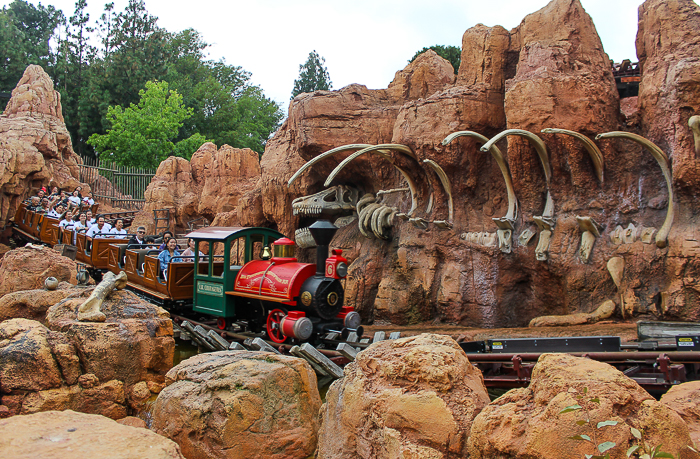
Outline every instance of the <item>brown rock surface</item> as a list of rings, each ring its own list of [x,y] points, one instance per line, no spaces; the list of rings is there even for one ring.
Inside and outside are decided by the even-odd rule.
[[[205,143],[193,155],[190,161],[177,157],[171,157],[161,163],[145,194],[146,204],[132,225],[145,225],[148,232],[153,232],[155,225],[153,214],[154,209],[171,209],[172,229],[187,227],[187,222],[204,215],[211,223],[219,213],[237,211],[242,197],[256,188],[261,173],[258,154],[249,149],[238,149],[225,145],[218,149],[213,143]],[[255,201],[246,200],[246,204],[255,204]],[[229,226],[240,226],[237,222]]]
[[[473,419],[489,402],[481,373],[470,364],[467,357],[454,340],[445,336],[424,334],[397,340],[382,341],[361,352],[345,369],[345,377],[332,383],[321,411],[322,418],[317,457],[321,459],[422,457],[439,458],[465,458],[467,442]]]
[[[91,293],[92,289],[87,289],[79,298],[68,298],[50,308],[47,315],[47,321],[51,329],[65,334],[76,346],[79,351],[84,372],[95,375],[101,383],[116,379],[124,382],[127,394],[136,383],[149,381],[163,382],[166,372],[172,367],[174,350],[173,328],[168,312],[139,298],[132,292],[123,290],[114,292],[102,303],[101,310],[107,317],[105,322],[77,322],[77,309]]]
[[[80,290],[69,288],[70,285],[65,282],[56,290],[50,291],[45,289],[25,290],[12,292],[0,297],[0,322],[13,318],[24,318],[34,320],[41,322],[45,322],[46,313],[49,308],[69,296],[80,294]]]
[[[73,151],[70,136],[65,126],[61,110],[60,95],[54,88],[53,83],[41,67],[34,65],[30,65],[12,93],[12,97],[0,118],[0,213],[0,225],[5,225],[8,219],[14,215],[21,201],[28,196],[31,188],[49,184],[70,189],[80,185],[87,189],[85,184],[78,182],[80,158]]]
[[[321,404],[315,373],[305,360],[265,353],[226,351],[196,355],[175,367],[167,375],[167,386],[159,395],[153,407],[153,430],[177,442],[188,459],[209,458],[307,458],[315,451],[318,426],[317,414]]]
[[[45,279],[50,276],[54,277],[60,282],[64,281],[76,285],[77,266],[75,262],[51,249],[43,246],[31,246],[10,250],[0,261],[0,297],[8,293],[43,288]]]
[[[661,397],[660,402],[676,412],[687,424],[690,432],[690,436],[697,446],[700,446],[700,381],[689,382],[673,386]]]
[[[653,446],[663,444],[662,450],[680,458],[700,458],[686,447],[691,444],[687,426],[674,411],[654,399],[636,383],[608,364],[564,354],[543,354],[533,370],[531,382],[528,388],[514,389],[489,404],[474,420],[469,441],[469,457],[475,459],[496,457],[513,459],[533,457],[571,459],[594,453],[591,444],[568,439],[574,435],[591,435],[591,427],[577,425],[576,421],[586,418],[585,412],[577,411],[559,414],[565,407],[581,403],[589,410],[591,422],[617,421],[616,425],[601,428],[597,436],[598,442],[611,441],[618,445],[610,451],[612,459],[625,458],[627,449],[635,443],[629,427],[634,427],[644,432],[645,439]],[[600,403],[589,402],[593,398],[598,398]],[[577,395],[584,395],[580,401]]]
[[[62,412],[53,411],[23,416],[15,416],[11,418],[0,420],[0,457],[11,459],[48,458],[57,459],[94,458],[107,457],[117,459],[184,459],[177,444],[145,429],[122,425],[105,417],[68,411]]]
[[[673,178],[682,198],[694,198],[700,185],[700,160],[694,149],[693,137],[688,124],[689,117],[700,113],[700,36],[697,32],[700,27],[700,6],[692,0],[648,0],[639,7],[639,26],[636,42],[637,53],[642,70],[642,78],[639,88],[639,109],[642,119],[643,134],[662,148],[673,161]]]

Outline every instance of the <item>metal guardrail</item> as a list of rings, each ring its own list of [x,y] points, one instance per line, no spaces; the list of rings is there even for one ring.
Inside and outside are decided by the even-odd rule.
[[[80,166],[79,180],[90,185],[95,200],[116,207],[126,209],[142,209],[145,203],[144,193],[155,173],[155,170],[135,167],[122,166],[112,162],[102,161],[98,158],[83,158],[83,162]]]

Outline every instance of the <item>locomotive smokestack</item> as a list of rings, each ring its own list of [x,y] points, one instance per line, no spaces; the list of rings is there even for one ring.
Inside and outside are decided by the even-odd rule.
[[[328,258],[329,246],[338,228],[327,220],[318,220],[308,228],[317,245],[316,249],[317,265],[317,270],[316,275],[325,276],[325,269],[326,259]]]

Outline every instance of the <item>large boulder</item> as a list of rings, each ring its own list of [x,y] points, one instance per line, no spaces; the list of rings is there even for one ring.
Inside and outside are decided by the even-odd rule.
[[[166,387],[159,395],[153,407],[153,430],[177,442],[188,459],[239,458],[265,457],[273,459],[309,457],[315,451],[318,426],[318,411],[321,405],[315,373],[303,359],[266,353],[226,351],[196,355],[176,366],[167,374]]]
[[[12,97],[0,118],[0,225],[4,226],[15,213],[20,204],[37,184],[48,184],[70,189],[80,185],[86,191],[88,187],[78,181],[80,159],[73,150],[70,136],[62,116],[60,94],[54,90],[53,82],[39,65],[29,65],[12,93]]]
[[[184,459],[177,444],[146,429],[121,425],[114,421],[102,416],[66,411],[62,412],[52,411],[24,416],[16,416],[8,419],[0,420],[0,457],[16,459],[43,458],[64,459],[109,457],[115,459]]]
[[[8,293],[43,288],[46,277],[54,277],[60,282],[64,281],[76,285],[77,266],[74,261],[47,247],[33,245],[8,251],[0,262],[0,297]]]
[[[661,397],[660,402],[664,404],[677,413],[686,423],[689,429],[691,438],[696,445],[700,446],[700,381],[693,381],[673,386]]]
[[[137,404],[143,401],[136,386],[143,382],[154,387],[164,382],[166,373],[172,368],[174,352],[173,326],[168,312],[143,300],[130,291],[115,291],[102,303],[101,310],[106,316],[106,322],[81,322],[77,320],[77,310],[93,290],[88,288],[79,297],[68,298],[50,308],[46,318],[49,328],[62,333],[75,345],[81,358],[81,365],[84,372],[95,376],[101,384],[115,379],[123,382],[129,403]]]
[[[700,457],[686,447],[692,446],[687,424],[671,409],[657,401],[635,382],[608,364],[565,354],[543,354],[534,367],[529,387],[511,390],[485,407],[474,420],[469,441],[469,455],[470,459],[493,458],[523,459],[535,457],[569,459],[578,459],[587,454],[597,454],[590,442],[571,440],[571,436],[586,435],[592,437],[595,430],[598,445],[609,440],[617,445],[608,452],[613,459],[626,458],[626,450],[637,443],[630,428],[634,427],[642,432],[649,446],[663,445],[662,450],[680,459]],[[579,404],[584,410],[561,413],[565,408]],[[617,424],[595,429],[601,421],[612,421]],[[590,424],[578,424],[589,416]]]
[[[371,458],[375,459],[416,457],[433,458],[465,458],[467,442],[474,418],[490,401],[480,372],[470,364],[466,355],[455,341],[447,336],[424,334],[418,336],[378,342],[360,353],[345,369],[345,377],[332,384],[321,412],[322,421],[317,455],[319,459]]]
[[[50,307],[58,303],[70,295],[79,295],[82,290],[63,281],[56,290],[36,289],[18,291],[6,294],[0,298],[0,322],[13,318],[24,318],[34,320],[41,322],[45,322],[46,313]]]

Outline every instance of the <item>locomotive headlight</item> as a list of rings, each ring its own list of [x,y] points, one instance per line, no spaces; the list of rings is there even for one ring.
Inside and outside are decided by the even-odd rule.
[[[345,278],[347,275],[348,268],[346,263],[342,262],[337,265],[336,270],[337,275],[341,278]]]

